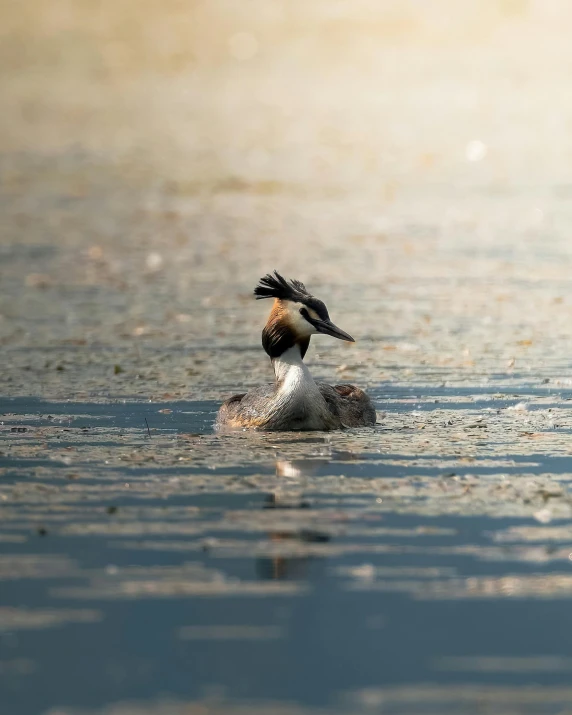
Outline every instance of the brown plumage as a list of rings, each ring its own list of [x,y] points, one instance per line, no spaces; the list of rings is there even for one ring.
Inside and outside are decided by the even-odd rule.
[[[296,331],[296,327],[293,320],[287,305],[287,301],[276,298],[273,305],[266,324],[263,330],[262,339],[263,346],[268,354],[274,353],[280,355],[294,344],[299,345],[302,358],[305,356],[310,342],[310,336],[302,336]]]

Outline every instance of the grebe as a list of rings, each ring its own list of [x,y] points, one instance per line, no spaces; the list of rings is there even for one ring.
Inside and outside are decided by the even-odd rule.
[[[216,428],[247,428],[263,430],[330,430],[375,425],[376,411],[368,395],[357,386],[346,384],[332,386],[325,383],[315,383],[303,360],[310,342],[311,335],[320,333],[354,343],[352,337],[332,323],[324,303],[310,294],[302,282],[295,280],[287,281],[276,270],[273,275],[268,274],[260,280],[253,292],[257,299],[274,298],[274,303],[267,322],[262,333],[262,344],[272,363],[276,382],[232,397],[223,403],[217,414]]]

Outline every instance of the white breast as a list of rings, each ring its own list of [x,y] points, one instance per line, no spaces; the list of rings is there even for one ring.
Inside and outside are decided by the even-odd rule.
[[[286,425],[283,429],[331,429],[333,418],[323,397],[301,357],[298,345],[288,350],[273,362],[277,384],[276,402],[274,406],[276,410],[275,419]]]

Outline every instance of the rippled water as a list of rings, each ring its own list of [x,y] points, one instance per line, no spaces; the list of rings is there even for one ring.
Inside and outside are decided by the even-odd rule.
[[[572,393],[541,390],[510,394],[438,389],[423,395],[392,388],[376,395],[385,412],[376,428],[337,433],[216,435],[212,431],[216,402],[148,402],[78,403],[20,399],[3,401],[1,435],[2,498],[0,627],[3,698],[12,714],[75,712],[74,707],[98,708],[114,701],[148,701],[160,704],[137,707],[136,712],[186,713],[235,711],[231,703],[250,702],[245,711],[285,712],[278,703],[298,703],[303,712],[476,712],[477,702],[502,712],[503,702],[522,712],[554,712],[568,702],[572,655],[568,635],[572,589],[569,479],[572,466],[565,447],[571,426],[566,403]],[[133,712],[125,704],[109,712]]]
[[[566,0],[399,1],[255,0],[51,2],[0,3],[0,529],[0,712],[5,715],[558,715],[570,709],[572,569],[572,420],[571,176],[572,134],[570,7]],[[375,429],[325,434],[214,434],[211,423],[222,399],[269,380],[272,373],[259,339],[269,306],[251,298],[255,282],[273,268],[302,281],[326,304],[334,322],[357,339],[351,346],[322,336],[313,339],[306,361],[317,380],[356,383],[370,392],[379,412]]]

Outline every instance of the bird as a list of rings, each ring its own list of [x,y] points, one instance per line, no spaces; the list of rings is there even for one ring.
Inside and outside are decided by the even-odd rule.
[[[262,345],[273,366],[275,378],[274,384],[262,386],[245,393],[235,395],[223,403],[218,412],[215,424],[216,429],[249,429],[275,431],[337,430],[347,428],[373,426],[376,422],[376,412],[370,397],[357,386],[349,384],[332,385],[314,381],[304,360],[312,335],[322,334],[350,342],[356,341],[332,322],[325,304],[309,292],[303,283],[297,280],[287,280],[276,271],[261,278],[254,290],[255,299],[275,299],[262,334]]]

